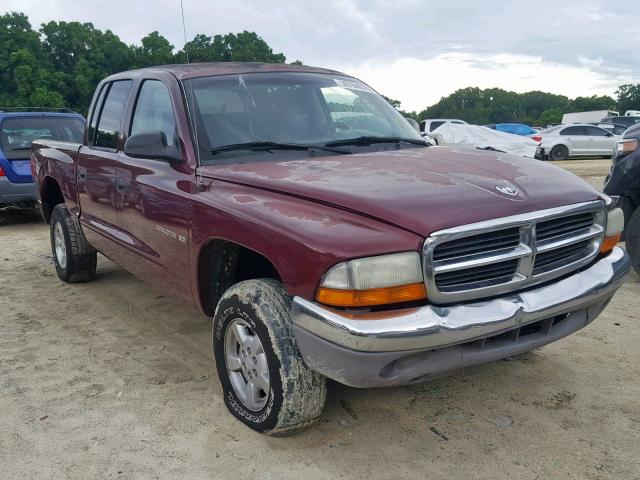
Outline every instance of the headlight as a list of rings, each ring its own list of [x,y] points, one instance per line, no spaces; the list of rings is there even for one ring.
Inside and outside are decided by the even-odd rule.
[[[619,243],[624,227],[624,215],[622,209],[618,208],[613,208],[607,212],[607,222],[605,236],[600,249],[600,253],[606,253],[610,251]]]
[[[420,257],[419,253],[414,251],[357,259],[337,264],[326,273],[321,282],[316,297],[317,301],[329,305],[345,307],[360,307],[407,302],[426,298],[426,290],[424,284]]]

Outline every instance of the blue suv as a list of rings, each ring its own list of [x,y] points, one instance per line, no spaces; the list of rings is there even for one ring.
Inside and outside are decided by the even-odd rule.
[[[4,109],[0,108],[0,208],[10,205],[30,207],[36,204],[36,189],[32,177],[30,164],[31,144],[34,139],[42,138],[81,143],[83,138],[85,120],[83,116],[69,110],[58,110],[44,111],[40,109],[32,111],[28,108],[18,109]]]

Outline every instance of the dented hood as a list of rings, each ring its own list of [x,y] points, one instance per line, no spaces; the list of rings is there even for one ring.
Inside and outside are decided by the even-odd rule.
[[[560,168],[535,160],[499,153],[464,148],[430,147],[289,161],[200,167],[198,172],[206,177],[273,191],[335,206],[392,224],[423,236],[441,229],[496,218],[598,199],[598,193],[584,181]]]

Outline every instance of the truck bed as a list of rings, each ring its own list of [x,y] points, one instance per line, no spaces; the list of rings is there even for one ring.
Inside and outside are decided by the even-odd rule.
[[[83,144],[61,141],[40,139],[33,142],[32,147],[31,163],[34,179],[41,190],[46,184],[48,178],[55,179],[60,187],[62,194],[67,201],[67,205],[72,213],[77,213],[79,206],[77,195],[77,163],[78,153]]]

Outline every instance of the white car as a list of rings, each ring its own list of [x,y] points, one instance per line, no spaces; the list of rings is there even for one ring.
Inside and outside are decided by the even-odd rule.
[[[529,137],[540,143],[534,158],[554,160],[563,160],[570,157],[589,156],[610,156],[614,146],[620,137],[611,132],[597,126],[586,124],[573,124],[569,125],[557,125]]]
[[[430,133],[445,123],[462,124],[466,125],[468,123],[463,120],[457,119],[423,119],[419,124],[420,128],[420,132],[425,133]]]

